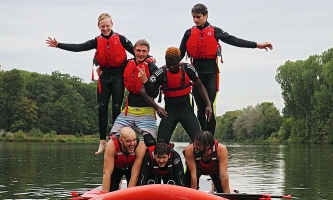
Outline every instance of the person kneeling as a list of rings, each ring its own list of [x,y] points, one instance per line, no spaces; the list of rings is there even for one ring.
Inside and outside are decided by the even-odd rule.
[[[172,184],[182,186],[184,186],[184,170],[181,158],[179,154],[168,146],[169,145],[163,142],[159,142],[154,146],[148,147],[142,163],[141,170],[139,178],[138,185],[157,184],[161,184],[161,178],[165,184]]]
[[[187,166],[187,170],[185,174],[186,187],[189,187],[194,189],[198,189],[199,185],[199,179],[201,175],[206,175],[210,176],[215,186],[218,193],[230,193],[229,183],[228,168],[228,153],[227,148],[216,140],[215,141],[212,133],[208,131],[199,131],[193,138],[193,142],[186,147],[185,152],[185,158]]]
[[[128,184],[127,187],[131,187],[136,186],[138,179],[142,162],[144,156],[146,151],[146,147],[143,142],[136,138],[136,135],[133,129],[129,127],[124,127],[120,132],[120,137],[118,138],[114,135],[112,135],[106,146],[104,157],[103,179],[102,186],[102,191],[107,192],[111,192],[119,189],[119,184],[125,174],[125,176]]]

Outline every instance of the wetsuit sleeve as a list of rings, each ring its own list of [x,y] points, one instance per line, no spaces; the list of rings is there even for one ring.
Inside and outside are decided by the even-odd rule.
[[[141,170],[140,168],[140,173],[137,185],[139,186],[142,185],[146,185],[147,183],[149,174],[151,169],[150,156],[149,152],[147,152],[144,157],[142,161]]]
[[[120,41],[123,47],[130,53],[134,56],[133,44],[124,36],[119,34]]]
[[[181,60],[183,59],[186,53],[186,44],[189,38],[191,33],[191,29],[188,29],[184,34],[183,39],[182,37],[181,43],[179,48],[181,53],[180,58],[181,56]]]
[[[150,97],[155,98],[158,96],[159,92],[160,85],[162,85],[163,84],[164,76],[163,68],[157,68],[159,69],[155,70],[149,78],[147,82],[144,85],[145,89],[147,93]]]
[[[152,74],[159,68],[152,62],[150,62],[148,65],[150,74]]]
[[[58,44],[57,48],[69,51],[76,52],[88,51],[89,50],[96,49],[97,47],[97,43],[96,38],[91,40],[90,40],[84,43],[78,44],[59,43]]]
[[[222,28],[214,27],[214,30],[215,38],[224,42],[230,45],[237,46],[237,47],[252,48],[256,48],[257,45],[256,42],[246,40],[238,38],[229,34],[221,29]]]
[[[185,182],[184,168],[183,165],[180,155],[175,151],[172,152],[173,160],[173,173],[174,180],[176,185],[183,186],[184,186]]]
[[[196,82],[198,79],[199,78],[198,74],[193,65],[186,63],[186,65],[185,69],[187,74],[192,82]]]

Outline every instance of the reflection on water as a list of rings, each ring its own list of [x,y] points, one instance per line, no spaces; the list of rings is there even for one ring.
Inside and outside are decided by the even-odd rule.
[[[97,144],[27,143],[0,143],[0,199],[69,199],[71,190],[82,192],[96,187],[101,184],[102,174],[103,156],[95,156],[94,152]],[[333,145],[248,145],[226,144],[229,152],[229,170],[230,188],[239,190],[242,193],[268,193],[278,195],[287,194],[291,194],[299,199],[311,200],[314,199],[333,199],[333,185],[332,181],[333,177],[332,173],[333,165]],[[176,143],[175,150],[183,156],[181,152],[188,143]],[[204,190],[210,190],[210,184],[207,180],[200,186]],[[204,175],[201,179],[208,179]]]

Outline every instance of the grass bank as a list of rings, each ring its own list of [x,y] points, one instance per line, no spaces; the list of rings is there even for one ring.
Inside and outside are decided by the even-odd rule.
[[[2,130],[0,130],[0,141],[7,142],[61,142],[82,143],[98,143],[99,141],[99,136],[98,134],[90,135],[86,135],[78,134],[74,135],[58,134],[56,132],[52,131],[49,133],[44,134],[38,130],[32,130],[31,132],[27,133],[20,131],[14,133],[10,132],[6,132]]]

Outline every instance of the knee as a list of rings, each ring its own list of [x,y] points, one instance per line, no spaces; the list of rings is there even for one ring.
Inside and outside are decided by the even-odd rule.
[[[156,145],[156,141],[151,134],[148,134],[144,135],[144,142],[146,146],[147,147]]]
[[[98,106],[98,110],[99,114],[106,114],[107,112],[107,106],[104,105],[106,104],[100,103]]]

